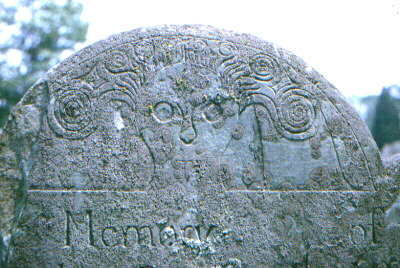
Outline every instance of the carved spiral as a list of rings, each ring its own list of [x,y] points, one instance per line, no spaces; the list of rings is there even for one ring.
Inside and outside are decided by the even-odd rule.
[[[105,66],[107,70],[113,73],[119,73],[129,71],[133,68],[132,67],[130,63],[130,56],[129,58],[130,48],[128,47],[122,47],[115,49],[107,53],[105,60]]]
[[[80,139],[88,136],[94,131],[95,127],[93,123],[93,107],[90,96],[91,91],[92,91],[89,85],[77,85],[64,88],[57,92],[52,96],[48,110],[48,118],[50,126],[55,133],[63,138],[74,139]]]
[[[222,56],[226,57],[234,55],[234,54],[236,51],[236,49],[233,44],[225,42],[221,42],[220,44],[219,42],[219,52]]]
[[[315,108],[312,102],[310,93],[304,90],[296,88],[285,88],[282,93],[278,95],[277,112],[278,125],[283,135],[289,139],[301,140],[309,138],[314,135],[314,123],[316,116]]]
[[[250,65],[251,69],[254,74],[255,78],[258,80],[265,81],[269,81],[273,79],[274,78],[274,74],[276,71],[277,65],[273,58],[272,58],[267,55],[259,53],[259,54],[254,55],[250,60]]]

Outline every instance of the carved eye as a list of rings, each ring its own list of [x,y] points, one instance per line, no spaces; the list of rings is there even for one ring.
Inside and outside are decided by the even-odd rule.
[[[154,108],[154,115],[156,118],[157,119],[162,122],[167,122],[171,120],[173,118],[174,114],[174,109],[172,105],[170,103],[166,102],[160,102],[156,104]]]
[[[219,120],[223,117],[223,110],[220,106],[213,103],[211,103],[204,108],[203,114],[207,121],[208,120],[210,122],[215,122]]]

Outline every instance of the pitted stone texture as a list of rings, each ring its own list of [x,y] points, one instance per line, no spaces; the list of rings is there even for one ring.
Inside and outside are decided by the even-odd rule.
[[[11,164],[4,160],[5,170],[17,170],[14,177],[2,174],[1,182],[13,185],[2,191],[9,195],[3,214],[14,219],[14,223],[2,226],[2,232],[12,238],[13,252],[5,243],[6,252],[11,252],[9,267],[96,267],[306,267],[366,265],[388,265],[400,260],[398,239],[385,239],[389,236],[399,237],[399,228],[387,221],[395,221],[394,202],[398,194],[398,182],[393,176],[385,174],[378,151],[366,126],[342,95],[320,75],[295,56],[269,43],[248,35],[238,34],[204,26],[194,25],[140,29],[113,36],[80,51],[49,72],[26,96],[44,96],[33,100],[31,114],[23,101],[18,105],[2,136],[1,156],[18,155]],[[22,122],[32,122],[34,138],[18,149],[15,143],[29,139]],[[25,204],[23,215],[14,203]],[[27,198],[13,193],[20,191],[24,194],[27,187]],[[16,139],[13,133],[19,133],[22,138]]]

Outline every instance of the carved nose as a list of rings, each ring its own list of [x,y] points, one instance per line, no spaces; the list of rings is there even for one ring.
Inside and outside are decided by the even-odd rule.
[[[190,144],[194,141],[196,137],[196,133],[193,127],[188,127],[181,132],[180,137],[181,141],[186,144]]]

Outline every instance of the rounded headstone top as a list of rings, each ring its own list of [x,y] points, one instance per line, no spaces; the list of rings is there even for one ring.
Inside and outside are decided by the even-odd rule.
[[[172,118],[179,123],[173,125],[182,143],[200,147],[209,146],[202,143],[201,136],[208,140],[209,136],[200,134],[196,121],[186,122],[188,116],[194,117],[193,110],[202,109],[198,116],[215,129],[221,130],[223,125],[229,126],[225,131],[233,131],[235,126],[225,121],[232,118],[238,123],[237,118],[247,116],[251,109],[263,115],[254,117],[261,130],[261,141],[269,143],[271,152],[290,147],[300,155],[284,149],[301,165],[300,157],[318,173],[329,168],[341,178],[341,186],[331,186],[337,189],[356,189],[373,190],[373,179],[378,175],[379,154],[366,126],[342,95],[320,75],[300,59],[286,50],[247,34],[238,34],[208,26],[197,25],[169,26],[139,29],[112,36],[80,51],[49,72],[44,80],[49,88],[49,104],[47,108],[48,124],[56,136],[65,139],[82,139],[97,131],[105,121],[98,121],[96,105],[104,106],[103,99],[126,103],[135,115],[135,128],[139,131],[168,126]],[[263,156],[279,165],[281,160],[289,161],[283,153],[281,159],[267,155]],[[304,143],[308,144],[310,158],[304,157]],[[188,125],[192,127],[189,132],[190,139],[182,134]],[[222,117],[221,121],[213,122],[216,116]],[[267,188],[277,188],[276,184],[269,184]],[[225,113],[225,106],[229,106],[229,115]],[[207,116],[207,112],[214,113],[213,117]],[[175,127],[180,124],[180,129]]]
[[[8,220],[2,222],[2,235],[6,247],[12,239],[15,245],[11,264],[24,267],[26,260],[36,259],[38,266],[45,259],[54,266],[67,267],[88,265],[136,265],[140,267],[262,267],[311,263],[315,266],[340,264],[345,265],[364,260],[360,252],[368,251],[371,243],[378,243],[379,234],[374,225],[383,215],[372,201],[380,186],[383,170],[378,150],[365,124],[348,102],[329,82],[295,55],[270,43],[246,34],[239,34],[203,25],[171,25],[135,30],[115,35],[81,50],[53,68],[30,89],[15,109],[1,137],[2,168],[9,171],[0,180],[7,187],[1,190],[9,196],[2,212]],[[384,212],[391,200],[380,207]],[[47,260],[49,254],[61,257]]]

